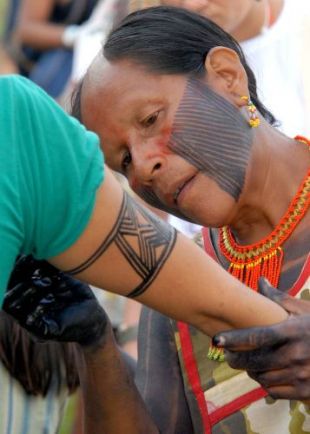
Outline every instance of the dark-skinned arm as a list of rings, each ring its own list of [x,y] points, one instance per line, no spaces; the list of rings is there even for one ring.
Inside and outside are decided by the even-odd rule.
[[[247,329],[230,331],[218,334],[214,339],[216,343],[225,348],[226,357],[231,367],[246,370],[250,376],[264,387],[273,398],[306,400],[310,400],[310,301],[296,299],[272,287],[265,279],[261,279],[259,285],[261,293],[281,306],[291,315],[289,319],[278,324],[268,327],[258,327]]]
[[[110,325],[108,330],[105,335],[105,341],[95,348],[84,348],[84,369],[80,370],[80,377],[83,393],[83,397],[85,412],[85,433],[90,434],[104,433],[113,434],[125,433],[132,434],[159,434],[158,430],[146,409],[145,405],[134,383],[133,377],[128,370],[120,352],[116,345]]]
[[[140,395],[134,383],[132,373],[128,368],[115,342],[110,322],[106,314],[87,285],[61,273],[44,261],[36,261],[28,257],[20,260],[15,268],[10,284],[14,286],[6,295],[3,307],[6,312],[11,315],[34,336],[41,340],[53,340],[65,342],[77,342],[81,346],[83,357],[79,369],[84,404],[85,434],[117,434],[121,433],[136,434],[154,434],[159,432],[148,413]]]

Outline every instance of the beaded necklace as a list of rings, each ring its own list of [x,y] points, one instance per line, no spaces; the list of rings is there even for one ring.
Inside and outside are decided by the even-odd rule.
[[[282,246],[292,233],[307,212],[310,204],[310,169],[298,189],[297,193],[291,202],[288,209],[276,227],[269,235],[258,242],[253,244],[242,246],[237,244],[230,229],[226,226],[220,229],[219,242],[220,251],[230,263],[228,272],[255,291],[258,289],[258,281],[261,276],[265,276],[274,287],[278,286],[284,254]],[[212,360],[224,361],[224,352],[217,348],[211,346],[209,350],[208,357]],[[295,139],[306,143],[310,148],[310,141],[298,135]]]

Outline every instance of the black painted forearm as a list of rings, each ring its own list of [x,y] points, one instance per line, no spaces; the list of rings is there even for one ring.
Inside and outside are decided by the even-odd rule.
[[[159,434],[158,430],[147,411],[143,401],[135,386],[133,378],[126,366],[117,347],[111,331],[105,343],[102,347],[95,350],[84,350],[84,357],[85,363],[80,372],[83,395],[85,414],[85,434],[115,434],[123,433],[130,434]]]

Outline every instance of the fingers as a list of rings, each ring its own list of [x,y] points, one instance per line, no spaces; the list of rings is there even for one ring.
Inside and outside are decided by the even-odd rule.
[[[5,309],[5,308],[11,305],[14,301],[19,300],[22,295],[25,291],[25,285],[22,283],[18,283],[14,288],[9,290],[5,295],[5,296],[3,304],[4,311]]]
[[[310,313],[310,305],[309,301],[297,299],[291,296],[284,292],[277,289],[270,285],[269,281],[265,278],[261,277],[258,282],[259,292],[266,297],[270,299],[280,305],[288,312],[296,315],[306,313]]]
[[[28,317],[27,324],[27,330],[34,336],[38,339],[42,341],[49,340],[56,340],[59,336],[59,328],[57,322],[51,319],[44,316],[38,315],[36,318]]]
[[[279,304],[281,304],[284,298],[286,297],[286,293],[282,291],[280,291],[272,286],[266,278],[262,277],[260,277],[258,283],[258,289],[261,294],[275,302]]]
[[[276,324],[275,326],[263,327],[257,327],[246,329],[231,330],[217,334],[213,339],[213,345],[234,351],[248,351],[265,346],[279,345],[285,342],[287,338],[285,334]]]
[[[225,350],[225,358],[231,367],[235,369],[247,370],[248,372],[253,371],[258,372],[270,370],[276,370],[283,369],[289,366],[290,361],[289,357],[281,357],[281,353],[275,350],[271,352],[270,347],[265,348],[267,349],[261,350],[262,349],[245,352],[239,352],[229,351]]]
[[[281,399],[294,400],[305,401],[310,399],[309,385],[300,384],[300,388],[295,385],[284,384],[286,385],[280,385],[272,386],[264,388],[273,399]]]
[[[11,290],[6,294],[3,305],[3,309],[8,313],[13,316],[20,321],[27,315],[28,311],[33,309],[42,297],[44,295],[45,289],[44,285],[36,287],[27,287],[22,283],[21,283]]]
[[[55,309],[57,313],[60,309],[56,309],[55,304],[52,299],[52,298],[48,299],[43,299],[41,304],[38,305],[27,317],[25,321],[25,328],[36,337],[40,339],[56,339],[60,332],[58,323],[57,323],[55,315]]]
[[[238,369],[242,369],[247,368],[247,372],[250,377],[262,385],[263,388],[274,398],[306,400],[310,398],[310,366],[308,360],[300,360],[297,364],[288,354],[282,358],[279,350],[270,356],[266,352],[265,354],[245,353],[237,353],[225,352],[228,361],[231,367]]]
[[[248,328],[250,329],[232,330],[217,334],[213,339],[214,345],[233,351],[249,351],[264,347],[273,347],[282,345],[288,342],[295,342],[304,341],[309,342],[310,315],[306,314],[306,315],[295,316],[272,326]]]
[[[310,367],[306,365],[297,367],[295,366],[289,366],[283,369],[278,369],[270,371],[262,372],[248,371],[250,376],[261,384],[266,388],[281,386],[292,386],[296,388],[300,388],[300,386],[305,384],[308,387],[310,387]],[[310,390],[309,393],[310,396]]]
[[[8,288],[10,289],[15,286],[20,282],[29,283],[34,275],[38,276],[41,269],[44,270],[44,275],[51,275],[53,267],[44,261],[39,260],[35,260],[31,255],[27,256],[22,255],[16,262],[9,281]]]

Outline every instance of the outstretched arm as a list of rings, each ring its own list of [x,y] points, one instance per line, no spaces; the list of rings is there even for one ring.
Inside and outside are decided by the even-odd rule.
[[[175,231],[172,227],[163,222],[124,193],[112,174],[106,168],[106,179],[98,191],[96,205],[91,221],[81,237],[71,248],[59,256],[49,260],[57,267],[75,274],[77,278],[119,294],[135,296],[138,301],[161,312],[170,317],[188,322],[210,335],[222,330],[253,325],[272,324],[285,319],[287,315],[283,309],[265,298],[249,290],[237,280],[232,277],[188,239]]]

